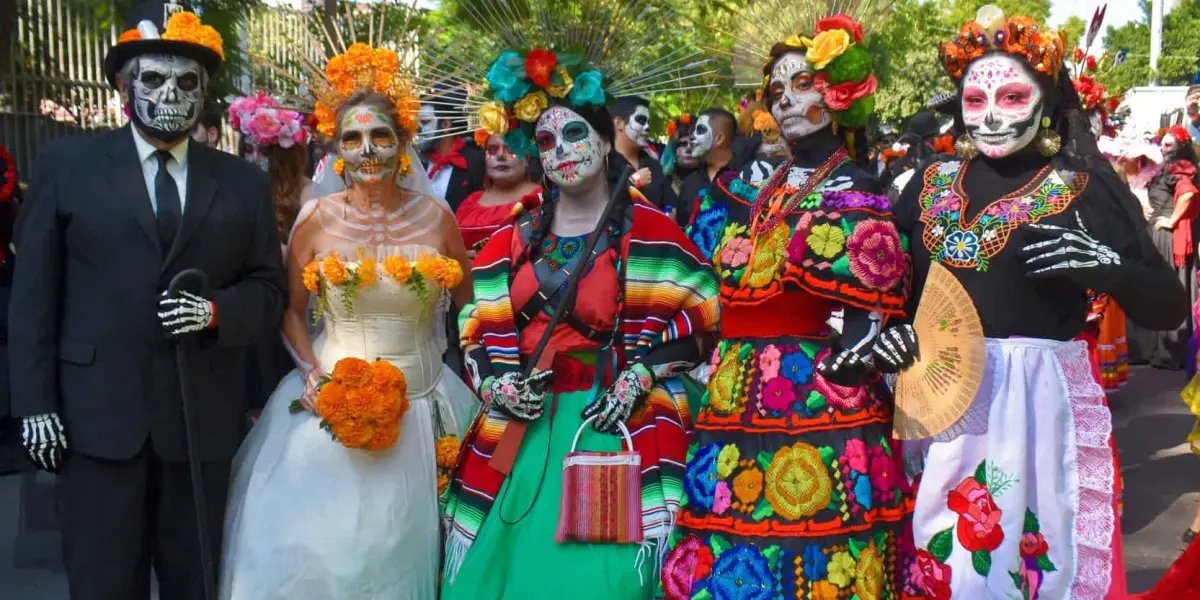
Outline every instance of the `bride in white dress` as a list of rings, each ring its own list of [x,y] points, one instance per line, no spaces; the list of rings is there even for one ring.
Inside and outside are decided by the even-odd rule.
[[[289,244],[288,261],[290,300],[282,329],[300,367],[280,383],[235,460],[226,525],[219,597],[223,600],[435,600],[440,557],[435,442],[443,434],[462,436],[479,406],[474,396],[441,362],[446,341],[436,334],[450,299],[460,306],[470,301],[469,263],[454,217],[439,201],[419,192],[429,187],[407,143],[411,133],[399,130],[393,104],[383,95],[358,93],[345,102],[337,113],[337,137],[350,189],[308,203],[298,219]],[[317,383],[344,357],[387,360],[399,368],[406,378],[409,407],[401,422],[397,444],[384,451],[347,449],[319,427],[320,418],[313,414]],[[310,300],[304,276],[306,266],[333,253],[352,271],[362,256],[376,258],[379,275],[373,284],[359,286],[346,297],[346,287],[325,286],[321,331],[310,340],[306,315]],[[431,282],[423,294],[387,275],[384,260],[396,255],[415,263],[420,256],[443,256],[459,261],[464,275],[461,284],[447,292]],[[413,174],[397,185],[397,172],[407,161]],[[288,407],[298,398],[309,411],[294,413]]]

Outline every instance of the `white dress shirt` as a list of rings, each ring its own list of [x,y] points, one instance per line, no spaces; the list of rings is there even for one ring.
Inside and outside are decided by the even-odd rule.
[[[154,154],[158,149],[141,137],[134,127],[130,126],[153,211],[157,216],[158,206],[155,188],[155,180],[159,166],[158,160]],[[186,135],[182,142],[169,150],[173,158],[168,164],[168,173],[176,183],[181,204],[180,209],[181,216],[186,203],[187,177],[187,157],[190,140]]]
[[[452,166],[445,166],[434,175],[430,177],[431,183],[435,197],[441,199],[445,199],[446,195],[454,169]]]

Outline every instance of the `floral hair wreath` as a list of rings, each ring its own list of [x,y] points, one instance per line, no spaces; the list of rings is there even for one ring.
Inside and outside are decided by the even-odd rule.
[[[487,74],[487,88],[484,94],[491,100],[478,109],[477,117],[480,131],[475,132],[475,140],[480,140],[484,134],[502,136],[505,144],[518,157],[525,158],[537,155],[538,150],[533,138],[534,125],[543,113],[554,103],[573,108],[605,105],[607,98],[604,79],[600,71],[590,68],[581,54],[535,47],[524,53],[513,50],[504,51],[492,64]]]
[[[308,143],[312,138],[305,124],[306,118],[297,112],[281,108],[278,102],[260,90],[256,95],[236,98],[229,107],[229,117],[231,126],[242,134],[250,137],[258,147],[277,146],[287,148]]]
[[[419,103],[411,82],[401,75],[399,59],[395,51],[385,48],[373,48],[366,44],[359,42],[351,45],[344,53],[333,56],[325,67],[325,81],[318,85],[314,110],[317,131],[327,137],[333,137],[337,127],[336,116],[339,109],[351,96],[360,91],[373,91],[387,96],[394,106],[398,126],[406,137],[411,137],[418,128],[417,113],[419,109]]]
[[[823,95],[825,105],[836,123],[849,127],[860,127],[867,124],[874,110],[878,80],[874,74],[871,54],[862,44],[864,35],[862,24],[843,13],[820,19],[816,24],[812,38],[791,35],[782,44],[805,52],[806,59],[816,75],[815,82],[817,90]],[[762,89],[767,88],[768,80],[765,76]]]
[[[1159,143],[1165,136],[1169,134],[1176,139],[1179,144],[1186,145],[1192,145],[1193,141],[1187,129],[1179,125],[1172,125],[1172,126],[1160,129],[1156,137]]]
[[[957,38],[940,46],[941,59],[946,72],[955,81],[960,80],[971,63],[989,52],[998,51],[1025,59],[1031,67],[1040,73],[1056,80],[1064,62],[1065,48],[1065,37],[1062,32],[1048,29],[1043,30],[1035,20],[1026,16],[1015,16],[1006,18],[1002,10],[993,5],[985,5],[979,9],[974,20],[963,25]]]
[[[223,40],[219,33],[211,26],[203,24],[197,15],[189,11],[180,11],[171,15],[167,21],[161,38],[165,40],[191,43],[205,47],[215,52],[224,60]],[[142,39],[141,32],[134,28],[125,31],[118,37],[118,44],[131,41],[137,41]]]

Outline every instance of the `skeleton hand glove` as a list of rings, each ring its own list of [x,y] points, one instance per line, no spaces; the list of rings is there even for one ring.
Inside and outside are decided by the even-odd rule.
[[[68,447],[64,429],[60,417],[55,413],[47,413],[23,418],[22,423],[22,444],[30,461],[39,468],[57,474],[62,470],[64,454]]]
[[[876,366],[882,373],[897,373],[912,367],[920,357],[918,342],[915,332],[909,324],[886,328],[876,339],[872,347],[872,352]]]
[[[1075,217],[1079,229],[1070,229],[1046,224],[1028,224],[1020,226],[1030,242],[1021,249],[1020,257],[1026,267],[1026,277],[1041,279],[1046,278],[1064,277],[1086,288],[1102,292],[1110,292],[1122,280],[1128,266],[1114,250],[1095,239],[1087,229],[1077,211]]]
[[[165,292],[160,300],[158,316],[168,335],[175,337],[204,330],[214,326],[215,308],[209,300],[187,291],[181,291],[173,296]]]
[[[858,386],[870,375],[874,368],[869,358],[871,354],[871,343],[879,333],[881,316],[877,313],[847,308],[843,317],[831,319],[832,333],[830,341],[831,353],[816,365],[817,372],[827,380],[841,386]]]
[[[585,419],[597,416],[596,420],[592,423],[594,430],[602,432],[615,432],[618,428],[618,423],[625,423],[634,411],[644,400],[655,381],[654,376],[646,367],[639,363],[620,373],[609,390],[591,402],[580,415]]]
[[[510,372],[497,377],[492,376],[483,381],[481,388],[481,397],[485,403],[493,404],[506,413],[519,420],[530,421],[537,419],[544,413],[546,389],[553,371],[542,371],[527,379],[517,372]]]

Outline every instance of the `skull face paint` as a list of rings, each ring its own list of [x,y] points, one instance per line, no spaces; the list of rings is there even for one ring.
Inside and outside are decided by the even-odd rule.
[[[963,121],[968,135],[980,152],[992,159],[1008,156],[1028,146],[1036,136],[1044,110],[1044,94],[1038,83],[1017,58],[1001,53],[981,57],[969,66],[962,80],[962,107]]]
[[[689,170],[695,168],[699,165],[700,161],[692,152],[694,130],[694,126],[681,124],[678,128],[676,149],[676,155],[677,163],[681,168]]]
[[[611,148],[609,143],[577,113],[561,106],[555,106],[546,111],[537,122],[535,135],[544,171],[551,182],[564,189],[574,189],[590,183],[598,176],[603,176],[604,160]]]
[[[345,161],[345,172],[352,184],[365,185],[376,184],[395,174],[399,164],[400,145],[395,126],[387,115],[378,108],[371,106],[356,106],[347,110],[340,123],[339,134],[340,157]]]
[[[485,150],[486,173],[493,186],[507,188],[517,184],[526,177],[526,166],[524,161],[518,158],[504,142],[502,136],[492,135],[487,140]]]
[[[815,77],[802,52],[789,52],[779,57],[773,66],[769,79],[767,98],[771,113],[778,124],[785,139],[790,142],[795,142],[827,127],[832,123],[832,118],[824,107],[822,94],[815,87]]]
[[[638,106],[627,122],[624,128],[624,134],[631,140],[640,146],[645,146],[648,141],[648,136],[650,128],[650,116],[649,109],[644,106]]]
[[[434,106],[430,104],[424,104],[419,108],[418,115],[419,148],[424,152],[428,152],[433,146],[438,127],[438,120],[436,116]]]
[[[1168,133],[1168,134],[1163,135],[1160,146],[1163,156],[1166,161],[1173,161],[1177,159],[1179,151],[1179,142],[1173,134]]]
[[[712,126],[708,115],[702,115],[698,119],[692,135],[692,142],[690,152],[691,156],[698,159],[707,154],[713,147],[714,142]]]
[[[193,59],[179,56],[150,54],[131,59],[137,61],[131,81],[127,82],[127,91],[131,118],[143,133],[155,139],[170,143],[181,139],[190,133],[199,119],[204,100],[204,76],[202,67]]]

